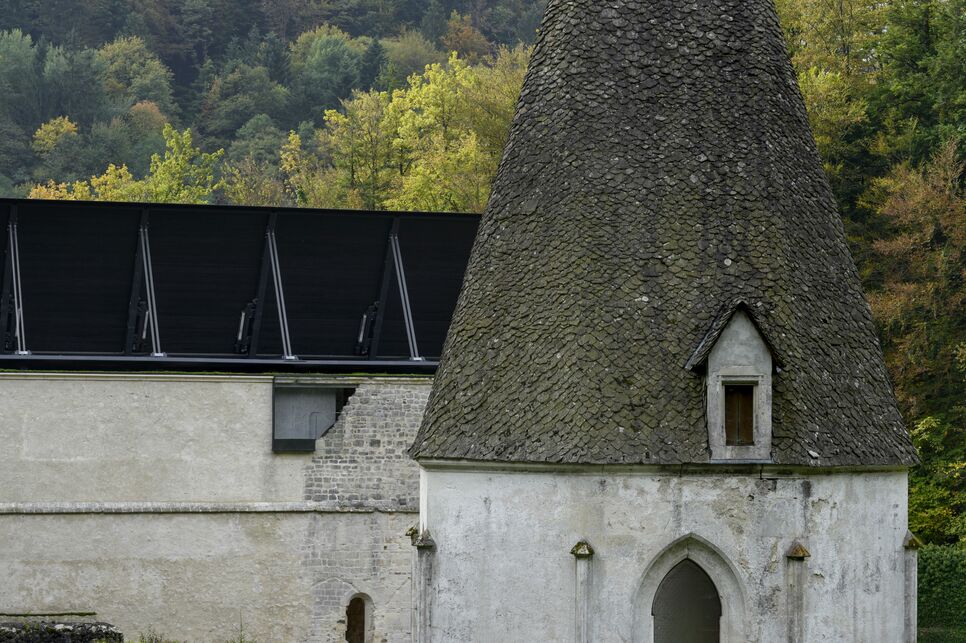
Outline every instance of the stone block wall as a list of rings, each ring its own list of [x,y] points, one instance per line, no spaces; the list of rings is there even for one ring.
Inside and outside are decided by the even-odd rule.
[[[374,512],[370,513],[317,516],[308,526],[302,557],[303,574],[310,580],[311,622],[309,641],[344,641],[346,609],[352,597],[361,595],[368,598],[372,611],[372,643],[409,643],[411,623],[411,543],[405,533],[417,520],[413,514]]]
[[[318,503],[328,508],[367,508],[385,511],[418,511],[419,497],[419,466],[406,455],[421,420],[431,387],[426,382],[410,381],[401,383],[376,381],[362,384],[349,399],[335,427],[319,441],[316,454],[305,473],[306,485],[305,500]]]

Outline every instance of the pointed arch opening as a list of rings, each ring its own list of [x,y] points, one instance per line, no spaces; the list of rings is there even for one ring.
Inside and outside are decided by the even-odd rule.
[[[737,571],[722,552],[708,541],[694,534],[689,534],[674,541],[657,554],[645,571],[634,600],[634,622],[632,640],[637,643],[746,643],[753,628],[746,606],[746,593]]]
[[[659,586],[654,598],[651,611],[654,625],[654,643],[720,643],[721,601],[715,585],[706,572],[696,562],[686,558],[669,571]]]

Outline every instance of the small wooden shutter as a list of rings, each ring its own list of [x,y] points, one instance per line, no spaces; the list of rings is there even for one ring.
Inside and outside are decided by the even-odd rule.
[[[754,444],[754,385],[726,385],[725,390],[725,418],[726,440],[728,446],[742,446]]]

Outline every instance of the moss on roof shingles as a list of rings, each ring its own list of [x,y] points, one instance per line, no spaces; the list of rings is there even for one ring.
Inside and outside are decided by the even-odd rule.
[[[619,464],[705,463],[709,459],[703,379],[684,368],[722,308],[737,300],[747,302],[782,358],[783,370],[775,376],[773,460],[780,464],[818,466],[903,465],[915,463],[915,454],[895,402],[872,321],[809,127],[772,0],[550,0],[490,203],[483,220],[423,425],[410,452],[416,459],[461,459],[504,462]]]

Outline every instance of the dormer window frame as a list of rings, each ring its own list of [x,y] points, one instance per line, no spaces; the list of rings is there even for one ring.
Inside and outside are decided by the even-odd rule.
[[[780,370],[782,362],[761,327],[752,306],[738,300],[727,306],[713,323],[685,367],[696,374],[702,374],[706,387],[706,413],[710,462],[714,464],[757,463],[772,463],[772,376]],[[753,386],[753,444],[729,444],[726,423],[726,386]]]
[[[772,426],[772,381],[771,373],[762,373],[751,367],[726,367],[715,373],[709,373],[707,385],[709,442],[712,463],[736,462],[771,462]],[[754,411],[753,443],[748,445],[728,445],[726,421],[726,386],[752,386]]]

